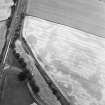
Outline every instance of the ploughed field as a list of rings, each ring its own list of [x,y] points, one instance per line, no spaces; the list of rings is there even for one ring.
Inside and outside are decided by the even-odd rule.
[[[63,92],[69,99],[72,104],[75,105],[104,105],[105,101],[105,61],[104,57],[105,51],[105,39],[100,37],[77,30],[66,26],[46,21],[35,17],[27,16],[24,22],[23,35],[27,42],[31,48],[34,54],[37,58],[42,66],[45,68],[45,72],[56,82]]]

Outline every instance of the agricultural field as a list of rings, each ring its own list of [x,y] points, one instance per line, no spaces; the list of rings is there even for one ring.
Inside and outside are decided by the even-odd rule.
[[[24,22],[23,35],[33,52],[35,57],[39,60],[40,64],[45,68],[45,72],[55,81],[62,90],[65,95],[69,98],[70,102],[74,105],[104,105],[105,101],[105,65],[105,58],[104,60],[105,54],[105,39],[79,30],[62,25],[47,21],[36,17],[28,16],[27,15]]]
[[[93,34],[97,35],[98,36],[105,37],[105,0],[29,0],[27,11],[27,15],[32,16],[38,17],[43,19],[47,20],[61,24],[77,29]]]

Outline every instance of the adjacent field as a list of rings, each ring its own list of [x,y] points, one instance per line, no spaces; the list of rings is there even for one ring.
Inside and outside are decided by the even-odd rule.
[[[57,23],[63,24],[74,28],[94,34],[98,36],[105,37],[105,0],[29,0],[28,8],[27,11],[27,15],[35,16],[43,19],[51,21]]]

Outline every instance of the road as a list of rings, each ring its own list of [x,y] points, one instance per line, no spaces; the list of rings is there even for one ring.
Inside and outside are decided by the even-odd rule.
[[[27,3],[26,5],[27,1],[27,0],[18,0],[18,4],[17,4],[16,8],[15,12],[16,11],[13,16],[11,24],[8,30],[7,31],[8,36],[7,34],[7,40],[3,53],[2,64],[4,64],[6,60],[6,58],[8,55],[9,49],[12,42],[14,38],[15,32],[20,22],[21,18],[21,14],[25,12],[26,8]]]
[[[16,5],[15,11],[12,17],[12,21],[10,26],[7,31],[6,36],[7,34],[7,39],[5,40],[7,40],[5,44],[4,49],[2,52],[2,60],[0,66],[4,65],[3,68],[1,67],[0,71],[4,71],[3,73],[2,78],[0,81],[0,100],[1,98],[0,103],[2,105],[27,105],[32,104],[33,100],[32,102],[32,97],[31,97],[27,88],[25,84],[18,81],[18,83],[16,82],[17,80],[17,75],[19,72],[18,70],[10,68],[9,69],[5,71],[4,70],[5,63],[7,62],[8,57],[9,55],[11,60],[12,58],[12,62],[14,62],[13,58],[10,54],[10,46],[14,38],[15,32],[20,22],[21,18],[21,14],[25,12],[27,1],[28,0],[18,0],[17,7]],[[14,94],[11,94],[12,93]]]
[[[17,74],[19,73],[18,68],[10,68],[5,72],[4,70],[3,77],[5,76],[4,81],[6,82],[3,89],[1,90],[3,94],[2,96],[3,96],[1,105],[29,105],[29,103],[31,104],[33,100],[32,99],[29,94],[29,90],[27,90],[26,85],[23,83],[19,82],[16,78],[17,78]],[[18,4],[15,11],[16,11],[13,16],[11,24],[7,32],[7,43],[5,44],[5,48],[3,52],[2,51],[3,55],[2,54],[3,58],[1,64],[6,64],[4,63],[9,62],[9,64],[13,64],[12,65],[16,64],[15,66],[17,66],[17,63],[14,62],[16,62],[12,55],[11,51],[10,46],[14,38],[15,32],[20,22],[21,14],[22,13],[24,13],[26,9],[27,1],[28,0],[19,0],[18,3]],[[51,105],[57,105],[56,102],[56,100],[53,95],[53,99],[51,95],[52,94],[50,90],[42,77],[41,76],[39,72],[36,72],[36,74],[39,74],[34,78],[38,80],[39,84],[41,89],[40,96],[42,96],[43,99],[46,99],[46,103],[47,102]],[[22,20],[21,23],[22,25]],[[39,81],[38,79],[39,77]],[[17,95],[18,93],[18,97]]]

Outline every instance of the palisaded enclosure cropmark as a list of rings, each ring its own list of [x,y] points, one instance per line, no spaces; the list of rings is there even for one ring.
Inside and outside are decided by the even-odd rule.
[[[105,51],[105,39],[74,29],[66,26],[46,21],[35,17],[27,16],[24,21],[23,36],[24,37],[31,48],[34,54],[42,65],[43,66],[44,66],[46,71],[49,75],[55,81],[70,100],[73,103],[80,105],[89,105],[93,104],[100,105],[104,105],[105,101],[105,83],[104,85],[105,79],[105,70],[104,72],[105,66],[105,61],[104,57]]]

